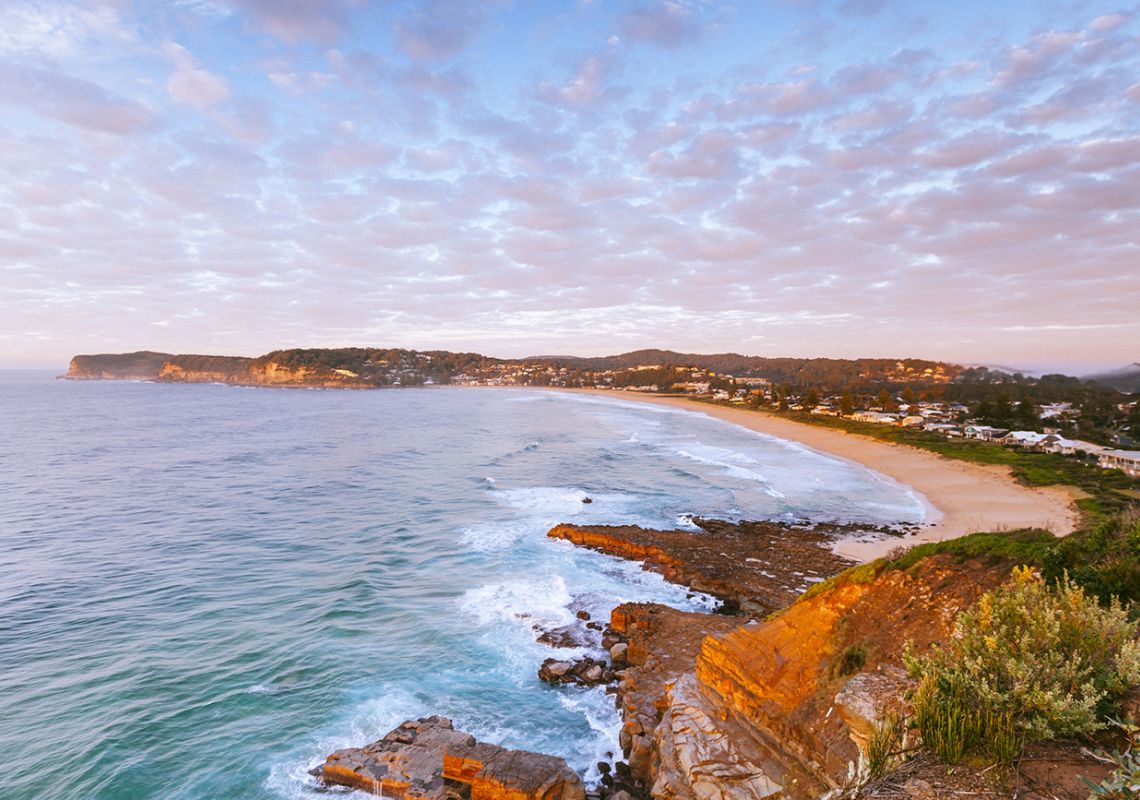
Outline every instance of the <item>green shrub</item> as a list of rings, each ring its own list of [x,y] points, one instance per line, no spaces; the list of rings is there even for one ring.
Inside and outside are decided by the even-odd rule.
[[[834,678],[852,675],[859,671],[864,667],[867,657],[867,648],[862,642],[848,647],[834,660],[830,667],[831,676]]]
[[[1140,726],[1116,721],[1112,722],[1124,732],[1126,743],[1123,749],[1119,749],[1111,753],[1102,753],[1102,757],[1115,765],[1113,770],[1099,785],[1083,779],[1092,790],[1088,800],[1133,800],[1140,797]]]
[[[875,726],[868,742],[866,758],[867,780],[875,780],[882,777],[892,770],[900,761],[900,752],[906,749],[906,730],[904,717],[894,712],[888,712]]]
[[[1136,638],[1137,628],[1115,599],[1105,608],[1064,575],[1052,589],[1038,573],[1024,566],[1014,570],[1011,582],[983,595],[973,608],[959,615],[956,632],[949,646],[922,659],[908,658],[908,667],[922,679],[914,698],[916,724],[926,746],[951,764],[970,751],[985,751],[998,760],[1011,762],[1023,741],[1087,735],[1102,727],[1102,716],[1128,687],[1140,682],[1140,645]]]

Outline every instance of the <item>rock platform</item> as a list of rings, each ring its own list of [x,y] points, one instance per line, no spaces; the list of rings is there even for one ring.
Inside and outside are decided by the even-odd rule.
[[[379,740],[363,747],[335,751],[313,772],[325,784],[346,786],[396,800],[586,800],[582,780],[561,758],[479,742],[471,735],[455,730],[451,720],[439,715],[403,723]]]

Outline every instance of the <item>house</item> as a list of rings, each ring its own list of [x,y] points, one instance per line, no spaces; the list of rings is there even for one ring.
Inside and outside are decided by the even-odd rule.
[[[1110,469],[1120,469],[1131,477],[1140,478],[1140,451],[1114,450],[1106,450],[1099,454],[1098,464],[1101,468]]]
[[[855,420],[880,424],[888,424],[892,425],[896,424],[899,418],[895,415],[881,412],[871,411],[857,411],[852,415]]]
[[[1060,438],[1055,434],[1040,433],[1032,431],[1011,431],[999,440],[1002,445],[1015,446],[1026,448],[1030,448],[1043,449],[1047,444]]]
[[[923,425],[923,429],[927,431],[938,433],[948,436],[963,436],[962,429],[957,425],[947,423],[935,422],[928,422]]]
[[[912,414],[904,417],[898,422],[902,427],[919,428],[923,427],[926,422],[925,418],[916,414]]]
[[[1047,452],[1058,453],[1065,455],[1075,455],[1083,453],[1098,456],[1109,449],[1090,442],[1079,440],[1072,440],[1057,436],[1054,440],[1043,447]]]
[[[978,439],[984,441],[992,441],[1004,437],[1008,432],[1008,430],[996,428],[986,425],[973,424],[966,426],[964,433],[966,439]]]

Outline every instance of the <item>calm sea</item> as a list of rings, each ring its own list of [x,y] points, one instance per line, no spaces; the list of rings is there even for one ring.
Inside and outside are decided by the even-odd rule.
[[[583,773],[616,743],[619,718],[601,690],[552,690],[538,682],[534,671],[552,651],[534,642],[533,626],[564,624],[581,608],[603,617],[620,600],[652,600],[695,609],[708,603],[632,565],[544,538],[555,522],[689,526],[688,516],[915,521],[923,508],[910,492],[857,466],[689,412],[600,398],[521,390],[424,389],[357,392],[53,380],[44,373],[0,373],[0,756],[3,798],[130,800],[134,798],[317,798],[308,770],[335,748],[369,742],[406,718],[440,712],[483,740],[563,755]]]

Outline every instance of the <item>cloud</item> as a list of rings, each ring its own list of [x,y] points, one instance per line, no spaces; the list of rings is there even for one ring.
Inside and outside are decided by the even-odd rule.
[[[672,0],[666,0],[659,2],[639,5],[618,19],[621,35],[633,41],[646,42],[668,48],[674,48],[694,43],[700,39],[703,31],[702,26],[689,4]]]
[[[362,4],[358,0],[228,0],[252,16],[265,31],[283,41],[292,44],[311,40],[325,45],[337,42],[344,33],[350,11]]]
[[[479,2],[464,0],[432,0],[428,2],[421,2],[418,7],[396,23],[397,42],[405,55],[416,62],[434,62],[452,59],[459,55],[478,32],[485,13]]]
[[[231,92],[227,83],[224,79],[202,68],[192,54],[178,43],[168,43],[164,49],[175,65],[175,71],[166,84],[172,99],[179,103],[201,110],[207,109],[230,97]]]
[[[115,94],[95,83],[47,70],[0,61],[0,101],[23,107],[41,115],[59,120],[76,127],[121,135],[134,135],[157,126],[158,118],[154,111],[138,103]]]
[[[916,355],[957,358],[1008,342],[1007,353],[1116,352],[1138,338],[1135,234],[1140,218],[1136,20],[1109,14],[1074,32],[1030,29],[1011,17],[975,41],[970,13],[946,10],[920,35],[901,11],[844,21],[797,3],[774,15],[737,4],[738,28],[707,24],[725,12],[712,3],[548,6],[493,3],[448,6],[196,0],[175,7],[115,4],[117,29],[162,32],[178,45],[134,43],[82,26],[67,36],[66,74],[23,45],[0,59],[0,252],[5,260],[0,358],[11,360],[14,346],[63,359],[76,349],[158,349],[257,353],[278,346],[356,343],[459,347],[512,355],[512,348],[597,352],[652,345],[810,355],[896,355],[902,341]],[[1084,327],[1090,314],[1116,337]]]
[[[74,56],[87,43],[100,38],[121,42],[132,38],[121,27],[116,9],[110,5],[96,4],[81,6],[57,2],[47,3],[12,0],[4,6],[3,23],[0,27],[0,55],[12,55],[23,54],[54,59],[63,59]]]
[[[582,107],[592,105],[602,97],[607,77],[607,70],[603,59],[599,57],[589,57],[582,62],[573,78],[561,86],[546,81],[539,86],[539,96],[551,103],[573,107]]]

